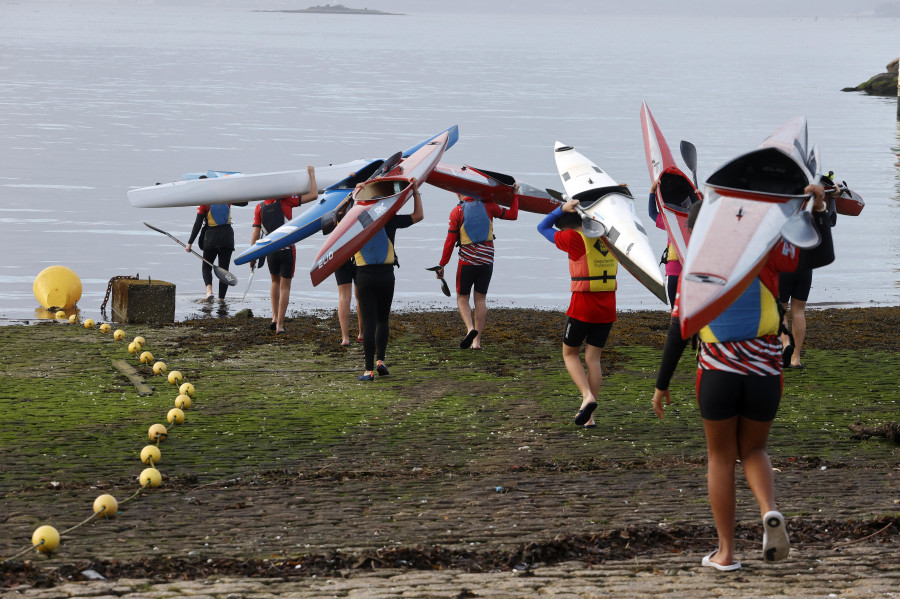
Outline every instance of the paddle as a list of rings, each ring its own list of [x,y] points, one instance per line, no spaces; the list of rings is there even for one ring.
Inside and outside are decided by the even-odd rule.
[[[238,281],[237,277],[228,271],[217,266],[206,260],[204,257],[191,249],[191,253],[199,257],[202,261],[211,266],[216,277],[230,286],[236,285]],[[165,235],[179,244],[183,247],[187,248],[187,245],[167,232],[145,222],[143,224],[149,228]]]
[[[248,280],[248,284],[247,288],[244,293],[241,300],[242,302],[245,300],[246,296],[249,291],[255,273],[256,267],[256,260],[250,261],[251,273]]]
[[[438,277],[441,282],[442,293],[443,292],[445,296],[450,297],[451,295],[448,285],[443,277]],[[425,269],[429,271],[436,272],[443,268],[440,266],[430,267]]]
[[[696,172],[697,166],[697,152],[695,146],[690,142],[681,139],[680,146],[681,154],[687,166],[692,173],[693,177],[694,186],[698,188],[697,176]]]

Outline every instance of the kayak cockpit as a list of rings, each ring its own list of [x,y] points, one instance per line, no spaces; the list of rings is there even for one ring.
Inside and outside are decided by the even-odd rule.
[[[777,148],[763,148],[740,156],[720,168],[707,179],[707,185],[769,194],[798,196],[803,195],[805,187],[810,183],[809,171],[792,157]]]

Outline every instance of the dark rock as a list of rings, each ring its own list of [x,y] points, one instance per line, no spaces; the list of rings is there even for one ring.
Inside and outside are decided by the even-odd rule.
[[[241,310],[234,314],[234,318],[243,319],[249,319],[254,317],[253,313],[251,309],[247,308]]]
[[[867,81],[855,87],[850,87],[844,88],[840,91],[861,91],[870,95],[889,96],[894,96],[898,95],[898,75],[890,73],[882,73],[873,77]]]

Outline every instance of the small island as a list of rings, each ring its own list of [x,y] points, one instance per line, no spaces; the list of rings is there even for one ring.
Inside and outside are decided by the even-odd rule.
[[[303,9],[263,10],[256,10],[255,12],[303,13],[324,14],[342,14],[365,15],[402,16],[402,13],[393,13],[365,8],[361,9],[353,8],[349,8],[341,4],[327,4],[323,5],[318,5]]]

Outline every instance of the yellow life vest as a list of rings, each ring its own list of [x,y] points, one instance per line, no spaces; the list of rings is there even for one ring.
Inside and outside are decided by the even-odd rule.
[[[592,239],[579,232],[585,246],[586,254],[576,260],[569,259],[569,265],[571,280],[571,292],[584,292],[615,291],[617,287],[616,277],[618,263],[611,251],[601,239]]]

